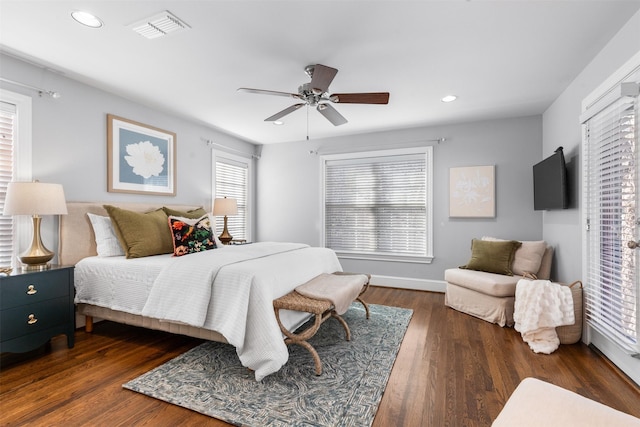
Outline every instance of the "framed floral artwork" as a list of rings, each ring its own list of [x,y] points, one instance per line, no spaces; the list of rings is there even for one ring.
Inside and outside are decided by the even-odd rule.
[[[171,132],[123,118],[107,114],[107,137],[108,149],[107,170],[108,192],[114,192],[176,196],[176,134]]]
[[[450,168],[450,176],[449,189],[450,193],[449,202],[449,217],[462,217],[491,218],[495,217],[495,166],[486,166],[458,167]]]

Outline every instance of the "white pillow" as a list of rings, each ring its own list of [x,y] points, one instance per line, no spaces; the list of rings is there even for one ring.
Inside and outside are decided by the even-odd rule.
[[[94,231],[98,257],[103,257],[120,256],[124,256],[125,254],[116,235],[110,218],[105,216],[101,216],[89,213],[87,213]]]
[[[538,274],[547,245],[545,241],[521,241],[522,245],[515,251],[512,267],[513,275],[521,276],[527,273]],[[504,240],[485,236],[481,240],[496,241],[501,241]]]

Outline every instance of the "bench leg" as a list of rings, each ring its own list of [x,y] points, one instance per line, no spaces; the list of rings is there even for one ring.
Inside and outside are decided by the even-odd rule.
[[[366,319],[370,319],[370,313],[369,308],[367,303],[359,297],[357,297],[356,300],[361,303],[364,307],[366,312]]]
[[[333,310],[332,309],[331,316],[333,317],[339,321],[345,330],[346,334],[346,340],[349,341],[351,340],[350,330],[345,320]]]
[[[275,308],[275,313],[277,322],[283,334],[287,337],[284,342],[288,345],[296,344],[302,346],[310,352],[313,358],[315,366],[315,371],[318,376],[322,374],[322,367],[321,360],[317,352],[312,345],[307,342],[307,340],[314,336],[323,322],[328,318],[328,315],[317,314],[315,315],[314,324],[310,326],[299,334],[296,334],[286,329],[281,322],[279,314],[279,309]],[[339,320],[344,321],[340,318]]]
[[[287,345],[296,344],[301,346],[308,350],[311,354],[313,358],[315,366],[315,372],[318,377],[322,374],[322,363],[320,358],[316,350],[308,342],[304,341],[295,341],[290,339],[286,339],[285,342]]]

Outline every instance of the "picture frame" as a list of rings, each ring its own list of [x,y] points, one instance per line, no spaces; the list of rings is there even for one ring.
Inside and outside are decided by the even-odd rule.
[[[175,133],[114,115],[107,114],[107,172],[108,192],[172,196],[176,196],[176,148],[177,138]]]
[[[489,165],[487,166],[455,167],[450,168],[449,187],[449,217],[472,218],[494,218],[496,214],[495,203],[495,165]]]

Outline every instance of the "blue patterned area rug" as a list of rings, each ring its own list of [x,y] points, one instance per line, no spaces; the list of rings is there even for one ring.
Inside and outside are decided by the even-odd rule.
[[[122,387],[241,426],[371,426],[397,354],[412,315],[413,310],[370,304],[371,316],[367,321],[362,305],[354,303],[343,317],[350,326],[352,340],[346,342],[344,328],[334,319],[328,319],[309,342],[315,347],[322,361],[323,371],[322,376],[316,376],[312,357],[307,350],[297,345],[289,346],[290,359],[282,369],[258,382],[247,368],[241,367],[233,346],[212,342],[206,342],[127,383]]]

